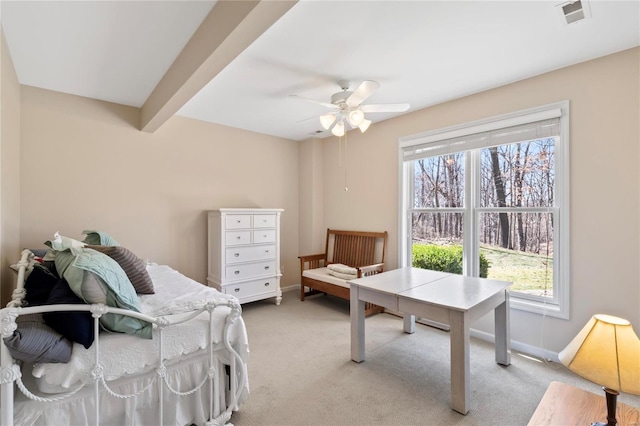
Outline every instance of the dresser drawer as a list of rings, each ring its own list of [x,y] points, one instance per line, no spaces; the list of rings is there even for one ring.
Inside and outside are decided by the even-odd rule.
[[[276,245],[266,245],[264,246],[254,246],[244,247],[226,248],[225,254],[226,264],[231,264],[252,261],[271,259],[275,259],[276,253]]]
[[[272,229],[266,229],[262,230],[253,230],[253,243],[271,243],[276,241],[276,230]]]
[[[236,245],[243,245],[251,243],[251,231],[245,230],[247,231],[230,231],[225,233],[225,245],[229,246]]]
[[[225,219],[226,229],[236,229],[251,228],[251,215],[227,215]]]
[[[276,228],[276,215],[268,214],[270,215],[253,215],[253,228]]]
[[[238,280],[261,276],[275,275],[276,271],[276,263],[273,261],[266,261],[264,262],[260,262],[249,264],[241,264],[233,266],[227,266],[225,269],[225,278],[229,280]]]
[[[222,288],[224,293],[233,295],[241,300],[245,298],[266,293],[273,293],[277,291],[277,286],[275,278],[265,278],[267,279],[240,283],[233,285],[228,285]]]

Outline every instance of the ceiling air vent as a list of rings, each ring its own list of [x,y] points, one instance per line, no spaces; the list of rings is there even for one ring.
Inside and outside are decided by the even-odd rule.
[[[590,9],[587,0],[577,0],[573,1],[564,3],[558,5],[557,8],[561,16],[562,22],[566,25],[578,22],[591,17]]]

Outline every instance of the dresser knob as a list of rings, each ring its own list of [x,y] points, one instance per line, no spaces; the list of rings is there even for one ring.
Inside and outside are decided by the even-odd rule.
[[[239,288],[235,288],[235,290],[234,290],[236,293],[240,291],[240,289]]]
[[[269,266],[265,266],[264,268],[265,270],[269,270]]]
[[[241,223],[241,220],[236,220],[236,223]]]
[[[271,284],[268,282],[267,281],[264,285],[266,286],[264,287],[267,287]]]
[[[235,253],[234,255],[235,257],[239,257],[239,253]]]
[[[234,275],[239,275],[240,271],[238,270],[237,269],[234,273],[236,274]]]
[[[236,239],[239,240],[242,238],[239,236],[237,236]]]

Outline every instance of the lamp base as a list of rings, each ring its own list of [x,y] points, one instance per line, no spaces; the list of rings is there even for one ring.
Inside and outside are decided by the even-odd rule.
[[[617,397],[620,393],[618,391],[605,387],[602,388],[605,392],[607,407],[607,423],[597,422],[592,422],[590,426],[616,426],[617,422],[615,414],[616,414],[616,407]]]

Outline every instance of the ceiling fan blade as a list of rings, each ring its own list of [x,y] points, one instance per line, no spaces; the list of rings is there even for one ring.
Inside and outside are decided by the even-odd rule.
[[[300,96],[296,95],[289,95],[289,97],[306,101],[321,105],[328,108],[334,109],[338,109],[338,106],[335,105],[330,103],[320,101],[313,99]]]
[[[373,104],[363,105],[359,108],[364,112],[372,113],[377,112],[402,112],[406,111],[410,108],[409,104],[404,103],[402,104]]]
[[[317,120],[319,116],[315,115],[314,116],[300,120],[296,121],[296,123],[300,123],[311,120]]]
[[[370,96],[373,92],[379,88],[379,83],[375,81],[369,80],[364,80],[358,87],[349,97],[346,101],[347,105],[354,107],[359,105]]]

